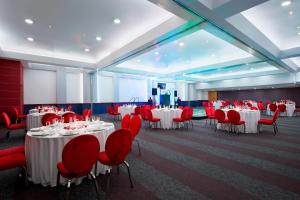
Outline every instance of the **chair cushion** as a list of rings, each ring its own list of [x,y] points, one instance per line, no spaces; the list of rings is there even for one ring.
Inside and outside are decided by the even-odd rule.
[[[272,125],[273,124],[273,120],[271,119],[261,119],[257,122],[260,124]]]
[[[212,116],[208,116],[209,119],[215,119],[215,116],[211,115]]]
[[[60,162],[57,164],[57,168],[61,175],[62,176],[66,178],[70,178],[69,179],[81,177],[87,175],[88,172],[85,172],[77,174],[71,173],[67,170],[62,162]]]
[[[218,123],[229,123],[231,122],[227,119],[223,120],[218,120]]]
[[[240,120],[239,122],[233,123],[231,124],[237,125],[241,125],[245,124],[245,121]]]
[[[154,118],[154,117],[149,121],[153,122],[157,122],[160,121],[160,118]]]
[[[13,168],[18,167],[26,166],[26,162],[25,155],[22,153],[17,153],[15,154],[2,157],[0,157],[0,170],[4,170]]]
[[[13,155],[19,153],[24,154],[25,151],[24,146],[16,146],[18,147],[14,147],[6,149],[0,150],[0,157],[11,155]]]
[[[27,116],[25,115],[18,115],[18,118],[26,119]]]
[[[23,129],[27,126],[26,125],[25,123],[20,123],[16,124],[12,124],[7,128],[10,129],[14,130],[17,129]]]
[[[98,158],[99,162],[105,165],[111,165],[111,161],[110,160],[105,152],[100,152],[98,156]]]

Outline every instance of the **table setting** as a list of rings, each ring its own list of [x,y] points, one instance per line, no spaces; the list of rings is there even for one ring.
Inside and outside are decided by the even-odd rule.
[[[161,128],[164,129],[171,129],[175,127],[172,127],[173,122],[172,124],[174,118],[177,118],[181,116],[182,110],[183,109],[173,108],[165,107],[167,108],[156,108],[151,110],[153,117],[158,118],[160,118],[161,124]]]

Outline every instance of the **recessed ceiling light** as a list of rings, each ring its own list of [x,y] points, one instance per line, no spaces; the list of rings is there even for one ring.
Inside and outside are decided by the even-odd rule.
[[[159,52],[155,52],[155,55],[159,55]]]
[[[49,25],[48,28],[51,29],[52,29],[52,25]]]
[[[289,11],[289,15],[293,15],[293,11]]]
[[[101,41],[103,39],[99,36],[97,36],[96,39],[97,41]]]
[[[185,45],[182,41],[181,43],[180,41],[179,46],[184,46]]]
[[[300,32],[298,32],[298,35],[300,35]]]
[[[135,61],[139,62],[142,60],[138,59]]]
[[[297,29],[300,29],[300,26],[297,26]]]
[[[27,40],[31,42],[35,41],[33,40],[35,39],[31,37],[27,37]]]
[[[118,18],[116,18],[112,21],[116,24],[120,24],[121,22],[122,21]]]
[[[24,20],[25,22],[25,23],[29,24],[33,24],[35,22],[31,19],[28,19],[28,18]]]
[[[90,49],[89,48],[85,48],[84,51],[86,52],[90,52]]]
[[[285,7],[286,6],[290,5],[291,3],[291,1],[283,1],[281,4],[281,6]]]

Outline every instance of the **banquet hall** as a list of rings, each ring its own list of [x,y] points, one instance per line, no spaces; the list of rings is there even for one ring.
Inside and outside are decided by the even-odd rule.
[[[110,199],[114,200],[157,199],[241,200],[252,199],[273,200],[300,199],[300,0],[88,0],[24,0],[20,1],[0,0],[0,200],[58,200]]]

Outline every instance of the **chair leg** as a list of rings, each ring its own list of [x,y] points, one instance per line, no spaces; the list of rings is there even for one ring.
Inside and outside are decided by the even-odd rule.
[[[59,190],[60,182],[60,172],[58,172],[57,175],[57,183],[56,181],[57,192]]]
[[[106,173],[107,179],[106,188],[106,192],[109,193],[110,187],[110,171],[109,169]]]
[[[119,164],[117,167],[117,174],[119,177]]]
[[[126,165],[127,169],[130,182],[131,188],[133,188],[133,185],[130,172],[129,164],[125,161],[123,163]]]
[[[28,181],[27,177],[28,179],[27,174],[27,170],[26,166],[23,166],[22,168],[22,172],[24,180],[25,187],[27,188],[28,186]]]
[[[97,199],[100,199],[100,196],[98,183],[95,176],[91,171],[90,173],[89,173],[93,180],[96,192],[97,196]]]
[[[97,176],[97,165],[98,161],[97,160],[95,164],[94,175]]]
[[[218,123],[216,123],[215,126],[215,133],[217,131],[217,127]]]
[[[141,157],[140,143],[139,142],[136,138],[134,141],[136,142],[138,146],[139,156]]]
[[[67,186],[67,195],[66,199],[69,200],[71,191],[71,179],[68,179]]]
[[[8,130],[6,134],[6,135],[7,140],[10,136],[10,131]]]

